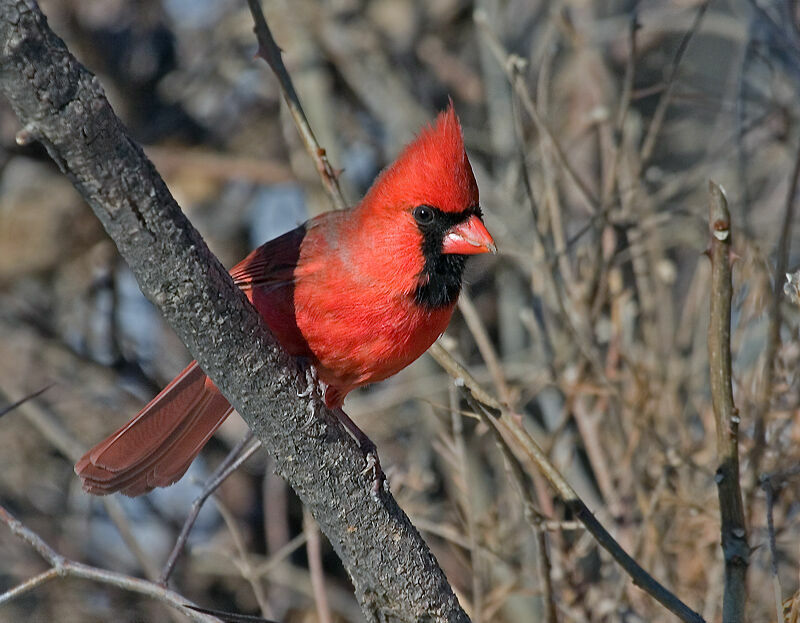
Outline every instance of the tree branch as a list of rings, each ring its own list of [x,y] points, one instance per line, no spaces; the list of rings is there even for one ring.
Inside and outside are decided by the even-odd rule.
[[[311,128],[293,85],[291,78],[282,60],[282,51],[275,41],[261,9],[260,0],[248,0],[248,5],[254,20],[254,30],[259,46],[256,55],[266,61],[278,79],[282,93],[305,147],[315,164],[323,184],[335,208],[340,210],[348,207],[338,183],[338,178],[329,161],[325,149],[320,146]]]
[[[634,583],[682,620],[688,623],[704,623],[703,618],[662,585],[646,571],[629,555],[596,518],[577,493],[548,458],[546,454],[521,424],[511,411],[485,392],[470,373],[450,356],[442,358],[441,353],[448,353],[438,342],[428,351],[451,376],[457,385],[465,388],[473,406],[496,430],[499,442],[516,448],[523,454],[529,465],[535,466],[547,480],[563,502],[596,540],[614,559],[632,579]],[[525,508],[531,508],[529,501],[523,497]]]
[[[151,597],[176,609],[198,623],[213,623],[219,620],[191,610],[192,603],[183,596],[155,583],[76,562],[61,556],[40,537],[12,515],[2,506],[0,506],[0,522],[6,524],[13,534],[29,544],[51,565],[51,569],[38,575],[0,595],[0,605],[57,577],[70,577],[81,578],[115,586]]]
[[[177,206],[152,164],[115,116],[97,80],[72,57],[61,40],[53,34],[33,0],[1,0],[0,13],[0,88],[25,127],[18,140],[39,140],[90,205],[134,273],[144,294],[157,306],[207,374],[242,415],[275,462],[277,470],[290,483],[324,530],[352,578],[357,596],[368,621],[468,621],[436,561],[414,527],[389,493],[376,502],[371,499],[371,477],[360,474],[363,464],[362,452],[315,395],[308,399],[297,396],[304,384],[292,361],[269,334],[259,316]],[[322,417],[309,417],[309,409]]]
[[[725,562],[725,576],[723,606],[723,623],[735,623],[745,620],[746,578],[749,554],[739,473],[738,444],[738,428],[740,417],[733,401],[731,367],[730,336],[732,290],[731,224],[727,201],[721,187],[710,181],[709,222],[712,236],[709,254],[712,268],[708,343],[711,393],[716,426],[716,441],[719,466],[715,475],[720,503],[722,545]]]

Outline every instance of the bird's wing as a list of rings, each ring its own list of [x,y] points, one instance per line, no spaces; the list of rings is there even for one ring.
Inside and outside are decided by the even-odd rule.
[[[306,234],[306,225],[301,226],[266,243],[256,249],[240,262],[232,268],[230,272],[235,284],[245,291],[252,290],[256,288],[267,291],[294,283],[295,279],[295,270],[299,256],[301,244]]]

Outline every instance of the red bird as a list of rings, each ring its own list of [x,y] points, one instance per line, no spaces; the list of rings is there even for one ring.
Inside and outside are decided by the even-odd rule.
[[[447,327],[459,294],[466,255],[495,252],[494,240],[483,225],[477,185],[463,145],[460,123],[451,105],[401,153],[395,162],[380,174],[362,201],[350,210],[322,214],[289,232],[260,246],[230,271],[233,278],[265,320],[273,334],[291,355],[308,359],[326,385],[325,402],[329,408],[339,408],[351,389],[390,377],[422,355]],[[100,495],[119,491],[132,497],[177,481],[233,408],[194,361],[126,425],[86,453],[74,467],[86,491]]]

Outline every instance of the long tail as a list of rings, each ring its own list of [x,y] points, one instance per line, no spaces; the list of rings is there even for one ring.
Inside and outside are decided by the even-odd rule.
[[[119,491],[128,496],[138,496],[155,488],[168,486],[180,479],[196,456],[233,409],[196,362],[192,363],[150,402],[145,408],[123,427],[87,452],[75,465],[75,472],[81,477],[84,490],[95,495],[104,495]]]

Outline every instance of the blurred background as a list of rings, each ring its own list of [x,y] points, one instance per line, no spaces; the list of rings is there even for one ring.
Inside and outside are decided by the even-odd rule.
[[[709,621],[721,620],[723,566],[716,485],[715,432],[708,385],[708,179],[725,186],[734,219],[734,306],[732,339],[735,399],[741,415],[742,482],[751,548],[749,621],[777,621],[761,474],[773,474],[778,578],[788,620],[797,621],[800,526],[800,444],[797,310],[772,295],[781,234],[793,268],[799,245],[785,214],[800,141],[800,11],[794,1],[697,1],[377,0],[267,0],[263,7],[317,136],[338,171],[346,197],[355,204],[380,169],[452,98],[462,123],[488,226],[502,252],[470,261],[462,305],[443,339],[491,394],[512,407],[599,518],[634,557]],[[18,122],[5,101],[0,101],[0,408],[47,386],[44,394],[0,418],[0,501],[65,556],[142,577],[156,577],[202,483],[246,430],[239,417],[231,417],[179,484],[138,499],[88,497],[71,469],[76,457],[128,419],[184,366],[190,356],[149,303],[87,206],[39,145],[16,146]],[[331,207],[283,105],[276,81],[259,59],[246,2],[230,0],[41,0],[50,25],[102,83],[115,109],[155,163],[181,206],[225,265],[231,266],[254,247]],[[673,617],[638,590],[532,472],[538,510],[550,520],[534,532],[490,432],[461,405],[448,377],[427,355],[391,380],[350,395],[345,408],[377,444],[395,496],[423,534],[474,622],[522,623],[544,620],[543,573],[549,573],[559,622],[672,621]],[[324,539],[321,556],[329,613],[320,615],[310,580],[307,543],[316,533],[291,490],[272,474],[270,457],[258,452],[208,500],[172,578],[172,588],[205,607],[295,622],[363,622],[345,571]],[[0,621],[127,622],[183,619],[160,604],[127,592],[78,580],[56,580],[0,608]],[[47,568],[38,555],[1,528],[0,592]]]

